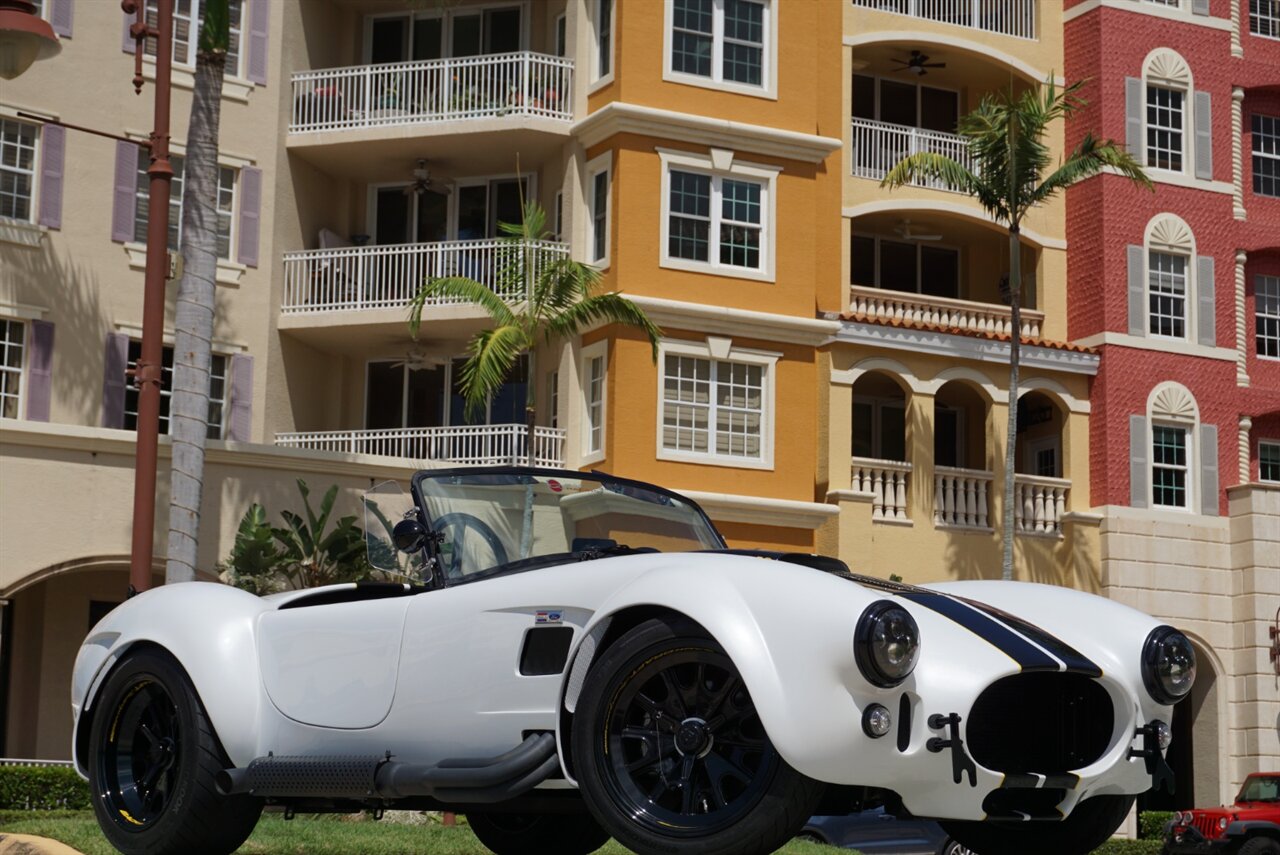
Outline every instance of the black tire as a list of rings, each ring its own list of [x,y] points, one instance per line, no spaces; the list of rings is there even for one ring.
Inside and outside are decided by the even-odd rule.
[[[605,651],[588,674],[573,722],[572,743],[575,769],[585,801],[601,825],[624,846],[642,855],[759,855],[775,851],[801,830],[823,796],[824,785],[800,774],[783,760],[767,737],[742,678],[724,651],[702,628],[686,619],[647,620]]]
[[[86,761],[95,814],[107,841],[127,855],[225,855],[237,849],[251,833],[262,810],[261,800],[246,796],[221,796],[214,787],[215,774],[229,765],[186,672],[171,657],[156,649],[128,653],[107,679],[94,706]]]
[[[1254,837],[1244,841],[1237,850],[1237,855],[1280,855],[1280,843],[1272,839],[1263,837]]]
[[[497,855],[588,855],[603,846],[610,837],[589,814],[478,813],[466,815],[469,825],[482,844]]]
[[[981,855],[1023,855],[1033,852],[1037,855],[1087,855],[1107,841],[1129,814],[1136,796],[1094,796],[1079,803],[1068,817],[1060,822],[1040,822],[1018,823],[945,821],[939,823],[952,838]]]
[[[975,851],[954,840],[948,839],[944,844],[938,855],[979,855]]]

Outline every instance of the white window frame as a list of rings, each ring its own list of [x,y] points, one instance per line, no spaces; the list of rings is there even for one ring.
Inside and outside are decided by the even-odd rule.
[[[1263,113],[1253,113],[1250,117],[1251,160],[1250,165],[1250,170],[1252,178],[1251,185],[1252,192],[1256,195],[1266,198],[1280,198],[1280,116],[1273,116]],[[1277,183],[1276,193],[1265,193],[1258,189],[1259,174],[1256,165],[1259,159],[1272,162],[1273,166],[1277,171],[1277,177],[1273,180]],[[1253,129],[1255,124],[1262,124],[1258,119],[1269,120],[1275,134],[1262,134]],[[1258,144],[1261,137],[1272,137],[1274,150],[1272,154],[1260,151]]]
[[[1148,507],[1160,510],[1193,513],[1197,507],[1198,491],[1197,462],[1195,454],[1195,446],[1199,435],[1198,424],[1152,417],[1148,431],[1147,445],[1150,456],[1148,467]],[[1182,467],[1166,464],[1157,464],[1155,457],[1155,432],[1157,428],[1183,431],[1186,459]],[[1178,470],[1184,470],[1184,498],[1185,504],[1181,506],[1155,503],[1156,488],[1155,479],[1157,468]]]
[[[179,17],[189,20],[187,56],[179,57],[175,44],[172,58],[173,66],[194,70],[203,15],[201,8],[202,0],[190,0],[190,16],[179,15],[179,4],[175,1],[173,12],[175,31]],[[251,2],[268,2],[268,0],[241,0],[240,28],[229,27],[229,38],[235,42],[236,68],[226,68],[226,77],[237,80],[245,79],[243,68],[246,62],[246,11]],[[146,18],[150,22],[156,0],[146,0],[147,9]],[[155,55],[144,45],[144,55],[154,63]]]
[[[231,364],[232,354],[214,348],[211,353],[209,405],[220,404],[221,420],[217,426],[218,436],[207,438],[217,440],[226,440],[230,398],[229,394],[231,381]],[[221,398],[214,398],[212,394],[213,359],[223,359],[223,393]],[[161,370],[161,385],[160,394],[162,399],[171,399],[172,395],[173,374],[176,369],[176,355],[174,361],[175,368]],[[163,435],[171,435],[172,423],[172,409],[169,416],[161,416],[165,421]],[[141,347],[141,340],[131,336],[126,346],[126,368],[133,363],[127,359],[127,353],[134,343]],[[162,350],[176,351],[176,345],[166,340],[162,345]],[[135,420],[135,427],[126,430],[136,430],[137,411],[124,409],[125,418],[132,414]],[[133,382],[130,376],[126,374],[126,402]],[[166,374],[168,377],[167,390],[165,380]],[[163,367],[163,357],[161,361]]]
[[[590,263],[603,270],[611,265],[611,235],[612,215],[613,151],[608,151],[587,162],[586,167],[587,184],[586,189],[586,215],[583,219],[586,232],[586,249],[585,256]],[[603,173],[607,174],[606,183],[606,193],[603,224],[604,232],[604,247],[602,256],[596,257],[595,239],[599,225],[596,220],[596,184],[597,176]]]
[[[606,457],[608,373],[608,339],[581,348],[580,354],[580,368],[582,407],[582,464],[598,462]],[[592,375],[592,366],[596,359],[600,360],[601,375],[598,379],[598,399],[595,398],[596,382]],[[598,428],[598,442],[593,442],[593,437]]]
[[[415,20],[438,18],[442,20],[442,58],[453,58],[454,52],[452,19],[456,15],[473,15],[491,10],[519,7],[521,12],[520,31],[520,50],[529,51],[531,20],[531,6],[529,0],[495,0],[491,2],[446,8],[415,11],[407,8],[397,11],[367,14],[362,17],[361,62],[365,65],[371,65],[373,23],[376,19],[409,19],[410,39],[412,38],[412,25]],[[408,47],[412,54],[412,41]],[[481,57],[487,55],[482,53],[477,55]],[[482,43],[484,37],[482,28]]]
[[[3,415],[3,397],[13,397],[17,403],[15,413],[11,418],[20,419],[25,418],[25,402],[28,381],[27,370],[29,349],[31,345],[31,326],[22,319],[9,316],[0,316],[0,322],[22,328],[22,341],[20,345],[14,345],[6,338],[0,338],[0,376],[16,377],[17,385],[15,390],[6,392],[5,396],[0,396],[0,415]],[[7,365],[8,351],[12,348],[17,348],[20,352],[19,363],[16,368]],[[6,380],[5,389],[9,388]]]
[[[1254,300],[1255,318],[1254,340],[1255,346],[1255,353],[1258,358],[1270,361],[1280,360],[1280,275],[1257,274],[1255,278]],[[1261,346],[1264,336],[1257,330],[1258,320],[1266,319],[1273,322],[1278,331],[1276,339],[1278,354],[1273,356],[1263,354]],[[1275,312],[1263,312],[1261,298],[1264,287],[1274,291]]]
[[[487,186],[496,181],[524,179],[527,185],[526,198],[536,198],[537,188],[536,174],[531,172],[521,173],[504,173],[448,179],[453,188],[447,198],[446,242],[458,241],[458,207],[461,187]],[[412,183],[405,181],[369,183],[366,187],[366,232],[370,237],[370,245],[376,245],[374,238],[377,233],[377,198],[379,190],[405,187]],[[411,228],[416,235],[418,211],[416,204],[411,210]],[[499,236],[481,238],[473,240],[496,240]],[[486,209],[486,221],[489,214]]]
[[[617,58],[617,0],[590,0],[590,62],[588,95],[612,83],[615,77]],[[599,21],[603,4],[608,4],[610,11],[608,43],[609,71],[605,74],[600,74],[601,52]]]
[[[657,403],[655,444],[657,459],[662,460],[745,469],[774,470],[774,436],[777,362],[783,357],[781,353],[737,347],[730,340],[719,339],[714,348],[708,343],[688,341],[664,340],[659,343]],[[762,370],[762,383],[760,457],[756,459],[719,454],[714,451],[715,443],[714,406],[709,417],[708,452],[697,452],[665,448],[663,443],[665,390],[665,358],[669,355],[690,357],[709,361],[712,367],[711,384],[713,402],[716,388],[715,366],[719,361],[761,366]]]
[[[1149,242],[1145,248],[1146,254],[1145,315],[1146,319],[1145,334],[1152,338],[1180,341],[1195,341],[1192,330],[1196,319],[1194,315],[1197,298],[1194,272],[1195,256],[1191,253],[1172,251],[1166,248],[1152,248]],[[1182,301],[1183,299],[1183,332],[1182,336],[1165,334],[1151,330],[1151,323],[1155,316],[1151,309],[1151,298],[1158,294],[1163,297],[1171,296],[1165,292],[1155,292],[1152,287],[1151,257],[1152,253],[1182,259],[1184,264]]]
[[[28,215],[27,219],[0,216],[0,223],[18,223],[26,225],[34,225],[37,221],[39,207],[41,135],[39,126],[0,112],[0,124],[25,126],[33,129],[32,162],[30,170],[8,166],[0,167],[5,172],[29,176],[31,190],[28,202]]]
[[[660,217],[660,267],[704,273],[735,278],[769,282],[775,282],[776,213],[777,177],[783,167],[739,161],[732,152],[713,149],[710,155],[666,149],[658,147],[662,170]],[[756,269],[720,264],[719,256],[720,197],[715,188],[717,177],[761,183],[761,215],[760,267]],[[674,257],[669,254],[670,212],[670,175],[673,170],[709,174],[713,180],[708,256],[707,262]]]
[[[1260,13],[1262,9],[1261,4],[1267,0],[1250,0],[1249,15],[1249,31],[1252,35],[1267,39],[1280,40],[1280,2],[1276,0],[1269,0],[1271,14],[1264,16],[1268,22],[1269,34],[1261,31],[1259,22],[1265,18]],[[1255,4],[1258,11],[1255,13]]]
[[[461,427],[451,424],[454,414],[451,410],[455,375],[455,364],[467,358],[467,354],[463,353],[441,358],[444,363],[440,366],[444,372],[441,411],[444,424],[438,427]],[[369,378],[369,365],[376,363],[394,363],[406,361],[402,353],[398,356],[388,356],[368,358],[364,364],[361,421],[362,429],[368,430]],[[406,425],[408,414],[408,381],[410,369],[406,366],[402,375],[401,402],[401,427],[392,429],[406,429],[419,426]],[[492,406],[493,400],[492,396],[485,402],[484,419],[483,425],[492,425]],[[529,366],[532,362],[528,357],[516,357],[526,359]],[[533,382],[534,377],[528,377],[527,382]],[[509,424],[505,422],[497,424]]]
[[[1272,479],[1263,478],[1262,460],[1263,448],[1270,448],[1275,449],[1275,453],[1280,459],[1280,441],[1260,439],[1258,443],[1259,477],[1259,481],[1266,483],[1280,483],[1280,478]]]
[[[1153,82],[1147,79],[1144,83],[1143,120],[1143,128],[1144,168],[1157,170],[1161,172],[1180,174],[1186,173],[1194,156],[1192,149],[1192,135],[1188,130],[1190,125],[1192,93],[1188,88],[1164,82]],[[1154,127],[1171,133],[1179,133],[1181,142],[1179,150],[1181,161],[1179,168],[1162,167],[1151,163],[1152,152],[1162,150],[1153,148],[1149,140],[1149,134],[1153,127],[1147,119],[1153,89],[1178,94],[1182,100],[1178,111],[1182,122],[1179,127],[1158,125]],[[1170,147],[1169,152],[1175,151]]]
[[[215,216],[227,215],[229,219],[228,240],[228,252],[225,257],[215,252],[219,264],[234,262],[238,255],[237,230],[240,196],[240,167],[220,162],[217,164],[218,174]],[[177,244],[171,251],[179,251],[181,246],[186,154],[174,152],[170,156],[171,162],[178,158],[182,163],[181,173],[175,168],[173,179],[178,185],[170,195],[169,225],[176,228]],[[135,177],[134,235],[137,236],[140,223],[140,207],[136,202],[147,201],[149,219],[149,180],[144,169],[136,169]],[[223,193],[222,178],[223,169],[232,172],[231,185],[231,207],[225,210],[220,207]],[[146,150],[139,148],[139,162],[147,161]],[[135,240],[130,243],[145,245],[145,235],[143,240]]]
[[[663,41],[663,81],[694,86],[777,100],[777,95],[778,15],[781,4],[774,0],[764,0],[761,85],[756,86],[723,79],[724,13],[724,0],[713,0],[711,76],[707,77],[674,70],[672,66],[674,15],[674,0],[663,0],[664,10]]]

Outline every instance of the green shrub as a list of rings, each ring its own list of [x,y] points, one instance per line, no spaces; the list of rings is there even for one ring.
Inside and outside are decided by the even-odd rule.
[[[1138,814],[1139,827],[1139,838],[1145,840],[1163,840],[1165,825],[1174,818],[1173,812],[1165,811],[1145,811]]]
[[[1108,841],[1094,851],[1093,855],[1159,855],[1163,844],[1158,840],[1146,840],[1142,839],[1136,840],[1113,839]]]
[[[88,786],[71,767],[42,767],[0,766],[0,810],[42,810],[87,809],[91,806]]]

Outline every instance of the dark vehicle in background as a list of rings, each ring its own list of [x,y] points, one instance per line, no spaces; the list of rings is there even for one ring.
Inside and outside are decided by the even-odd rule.
[[[1208,855],[1213,852],[1228,855],[1280,855],[1280,772],[1260,773],[1247,776],[1233,806],[1189,810],[1176,814],[1168,829],[1162,855]]]
[[[918,819],[898,819],[882,805],[859,812],[841,816],[813,816],[806,823],[798,838],[845,848],[856,849],[864,855],[979,855],[949,837],[936,822]]]

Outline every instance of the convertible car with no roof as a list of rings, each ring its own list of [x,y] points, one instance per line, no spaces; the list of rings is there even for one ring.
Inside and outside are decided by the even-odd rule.
[[[392,483],[365,494],[369,556],[387,579],[262,596],[200,582],[160,587],[132,598],[93,627],[79,653],[73,674],[74,756],[107,839],[125,853],[230,853],[249,835],[265,804],[296,812],[432,808],[465,812],[478,838],[496,853],[586,855],[611,836],[638,853],[741,855],[771,852],[798,832],[812,813],[845,813],[870,787],[889,794],[901,815],[936,818],[951,837],[983,855],[1074,855],[1090,851],[1122,822],[1138,793],[1172,781],[1164,757],[1173,705],[1191,690],[1195,669],[1193,650],[1183,634],[1123,605],[1081,592],[1027,583],[968,581],[916,587],[850,573],[843,562],[820,556],[731,549],[695,502],[659,487],[597,473],[510,468],[421,471],[406,496]]]

